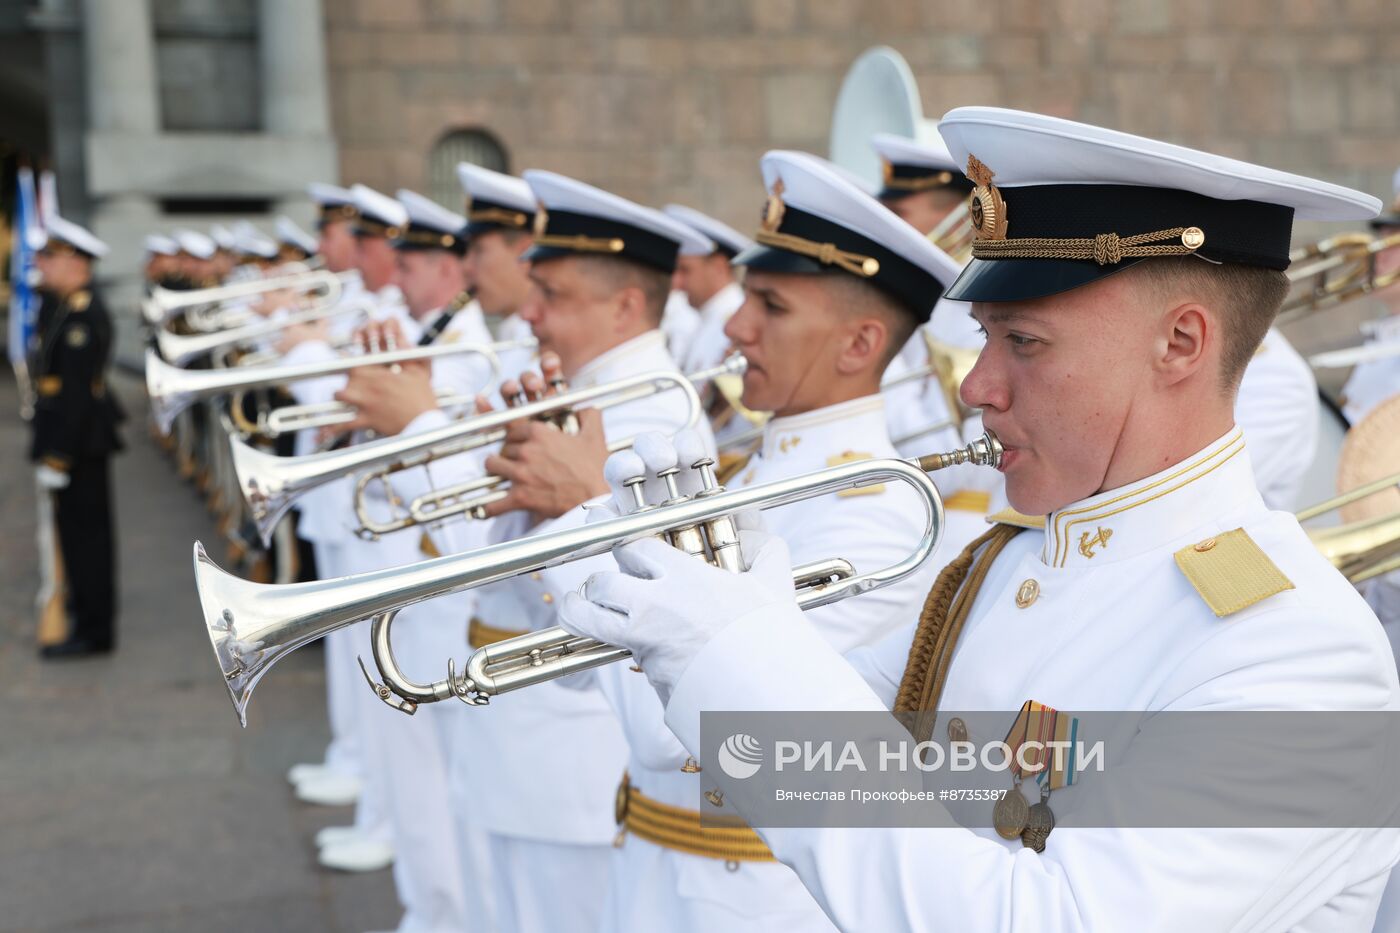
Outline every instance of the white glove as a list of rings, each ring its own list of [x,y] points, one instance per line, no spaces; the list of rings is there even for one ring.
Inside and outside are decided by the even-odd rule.
[[[558,611],[559,624],[571,632],[630,649],[664,703],[695,656],[724,627],[752,611],[790,609],[794,598],[790,558],[784,541],[750,526],[756,524],[756,514],[737,516],[741,549],[748,570],[737,574],[722,570],[654,539],[644,539],[614,549],[613,554],[623,572],[601,572],[590,577],[581,593],[568,593]],[[616,516],[617,502],[626,502],[631,511],[631,494],[619,488],[622,479],[637,475],[638,460],[662,469],[675,460],[677,446],[688,456],[690,440],[678,437],[675,448],[644,435],[635,446],[636,453],[614,455],[605,472],[614,489],[614,504],[590,509],[590,522]]]
[[[71,479],[68,473],[54,468],[46,464],[41,464],[36,468],[35,477],[40,488],[47,491],[55,491],[64,489],[69,486]]]

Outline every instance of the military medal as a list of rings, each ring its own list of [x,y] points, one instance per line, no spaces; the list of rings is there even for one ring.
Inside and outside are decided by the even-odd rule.
[[[1044,851],[1048,837],[1055,827],[1055,820],[1053,812],[1047,803],[1051,792],[1047,787],[1042,789],[1041,800],[1028,808],[1028,819],[1024,830],[1021,835],[1023,846],[1039,853]]]
[[[1030,809],[1020,790],[1021,782],[1017,781],[1011,790],[993,806],[993,826],[1002,838],[1012,840],[1022,836],[1028,825],[1030,817]]]
[[[994,806],[993,825],[999,835],[1008,841],[1019,837],[1025,847],[1039,853],[1044,851],[1047,839],[1055,827],[1055,816],[1048,803],[1052,791],[1074,783],[1075,768],[1073,750],[1077,735],[1078,719],[1035,701],[1026,701],[1004,740],[1011,751],[1011,766],[1014,782],[1013,790]],[[1035,775],[1040,788],[1040,800],[1029,806],[1019,790],[1026,775]],[[1051,741],[1071,750],[1068,755],[1052,751]],[[1033,737],[1037,741],[1021,755],[1022,746]]]

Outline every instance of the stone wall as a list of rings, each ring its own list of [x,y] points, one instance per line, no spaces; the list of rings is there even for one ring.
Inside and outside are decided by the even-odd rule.
[[[1389,200],[1389,179],[1400,157],[1400,4],[1393,0],[857,0],[327,0],[325,6],[334,130],[339,142],[342,178],[384,188],[424,186],[430,148],[443,133],[461,127],[484,127],[505,143],[513,172],[536,166],[565,172],[651,204],[677,199],[751,227],[761,197],[755,159],[768,147],[797,147],[825,153],[831,112],[841,77],[861,50],[882,42],[896,47],[913,66],[929,116],[966,103],[1033,109],[1177,141],[1364,188]]]

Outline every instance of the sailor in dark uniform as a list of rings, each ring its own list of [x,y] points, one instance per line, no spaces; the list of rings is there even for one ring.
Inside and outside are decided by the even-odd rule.
[[[92,289],[92,266],[109,248],[89,231],[56,216],[47,223],[47,238],[36,259],[43,297],[32,370],[37,398],[31,454],[39,487],[52,496],[54,521],[64,573],[69,631],[67,639],[40,649],[45,659],[107,653],[113,649],[116,602],[114,546],[109,469],[109,457],[121,447],[116,427],[124,416],[105,383],[113,342],[112,323],[104,304]]]

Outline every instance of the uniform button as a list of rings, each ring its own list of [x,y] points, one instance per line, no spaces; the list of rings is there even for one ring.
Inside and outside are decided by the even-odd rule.
[[[1193,545],[1193,549],[1198,552],[1206,552],[1214,548],[1217,544],[1216,538],[1212,537]]]
[[[543,602],[547,604],[552,604],[554,600],[553,594],[547,592],[542,595]]]
[[[1016,607],[1024,609],[1035,603],[1040,593],[1039,583],[1033,579],[1026,579],[1019,587],[1015,597]]]
[[[965,723],[961,718],[955,717],[948,721],[947,731],[949,739],[954,742],[967,742],[969,734]]]

